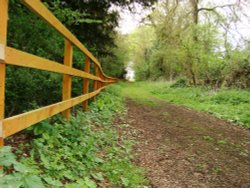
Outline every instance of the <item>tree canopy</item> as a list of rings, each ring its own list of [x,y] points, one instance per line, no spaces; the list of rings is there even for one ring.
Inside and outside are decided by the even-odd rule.
[[[138,28],[135,32],[128,36],[131,46],[129,51],[133,54],[130,58],[134,63],[137,79],[141,80],[150,79],[155,80],[159,79],[170,80],[181,78],[186,79],[189,84],[198,85],[210,85],[214,87],[229,86],[235,86],[243,88],[249,88],[250,66],[249,40],[240,34],[237,29],[240,22],[244,19],[249,19],[248,15],[246,11],[250,5],[248,1],[236,1],[232,3],[226,4],[219,2],[212,2],[197,0],[185,0],[181,1],[171,0],[160,1],[155,9],[145,20],[145,24]]]

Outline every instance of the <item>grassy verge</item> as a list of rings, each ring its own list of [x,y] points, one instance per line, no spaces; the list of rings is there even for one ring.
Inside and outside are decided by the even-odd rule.
[[[171,83],[161,82],[138,82],[134,83],[125,83],[121,84],[123,88],[123,95],[127,96],[139,102],[151,105],[155,105],[155,98],[167,101],[175,104],[182,105],[189,107],[196,110],[208,112],[220,118],[242,125],[242,126],[250,128],[250,92],[245,90],[227,89],[222,89],[218,91],[214,91],[207,88],[197,87],[185,87],[175,88],[171,87]]]
[[[133,141],[123,137],[119,137],[116,126],[120,126],[112,124],[114,119],[117,115],[122,117],[125,111],[124,104],[118,86],[113,86],[98,96],[98,100],[90,106],[89,112],[84,113],[79,111],[76,117],[72,117],[70,121],[65,121],[59,116],[47,121],[42,122],[40,125],[33,126],[29,133],[23,133],[36,137],[31,141],[24,144],[18,144],[18,147],[3,147],[0,152],[0,165],[5,166],[0,175],[0,187],[5,188],[9,187],[16,188],[22,187],[27,188],[60,187],[71,188],[82,188],[109,187],[141,187],[148,183],[144,178],[143,170],[133,165],[131,162],[132,157],[131,152]]]

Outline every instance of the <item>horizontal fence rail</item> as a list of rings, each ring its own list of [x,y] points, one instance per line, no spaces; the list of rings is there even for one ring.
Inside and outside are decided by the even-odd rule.
[[[118,79],[107,76],[103,71],[100,62],[93,55],[48,9],[40,0],[22,0],[23,4],[45,21],[65,38],[64,60],[64,64],[62,64],[34,55],[7,46],[7,32],[8,10],[8,0],[0,0],[0,77],[0,146],[4,146],[4,139],[26,128],[61,112],[65,118],[69,118],[71,114],[71,109],[72,107],[81,103],[83,104],[83,108],[86,112],[88,108],[88,99],[92,98],[95,100],[97,95],[108,85],[117,82]],[[57,103],[34,110],[8,118],[4,118],[5,98],[5,90],[6,68],[7,65],[11,65],[36,69],[46,71],[63,74],[63,82],[62,101]],[[84,53],[86,58],[84,70],[79,70],[72,67],[73,59],[73,46],[76,46],[80,51]],[[83,95],[71,99],[72,81],[72,76],[83,78]],[[90,66],[92,62],[94,65],[95,75],[90,73]],[[93,80],[93,91],[89,91],[89,80]]]

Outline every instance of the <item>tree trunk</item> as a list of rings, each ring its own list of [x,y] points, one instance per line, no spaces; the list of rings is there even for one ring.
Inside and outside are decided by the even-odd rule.
[[[198,6],[199,0],[191,0],[191,4],[193,9],[193,21],[196,26],[198,23],[198,12],[199,14]]]
[[[193,22],[195,26],[198,25],[199,19],[198,15],[199,13],[198,5],[199,1],[200,0],[190,0],[191,2],[191,3],[193,10]],[[193,70],[193,63],[192,63],[190,68],[190,72],[192,77],[193,84],[195,85],[197,84],[196,82],[196,78],[195,74]],[[198,34],[196,28],[194,28],[193,33],[193,39],[195,43],[198,43]]]

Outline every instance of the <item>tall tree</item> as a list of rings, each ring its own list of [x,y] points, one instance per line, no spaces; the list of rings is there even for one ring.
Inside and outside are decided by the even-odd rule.
[[[160,3],[149,17],[148,25],[154,28],[156,36],[154,44],[149,50],[148,61],[145,63],[151,66],[143,66],[143,68],[138,67],[139,70],[143,70],[148,73],[153,70],[154,74],[150,79],[164,77],[170,79],[182,76],[186,77],[190,84],[207,84],[219,86],[228,82],[231,72],[226,69],[231,69],[231,63],[235,65],[235,54],[241,54],[243,59],[247,59],[243,52],[242,47],[237,49],[237,46],[232,44],[232,36],[237,30],[237,25],[243,15],[247,16],[246,10],[249,5],[249,1],[237,1],[233,0],[226,4],[222,2],[210,2],[199,0],[167,0],[165,1],[160,1]],[[245,67],[244,61],[239,59],[238,63],[242,65],[237,67]],[[147,72],[144,67],[151,69]],[[139,53],[137,49],[135,53]],[[237,42],[242,42],[242,40]],[[247,60],[245,62],[250,62]]]

